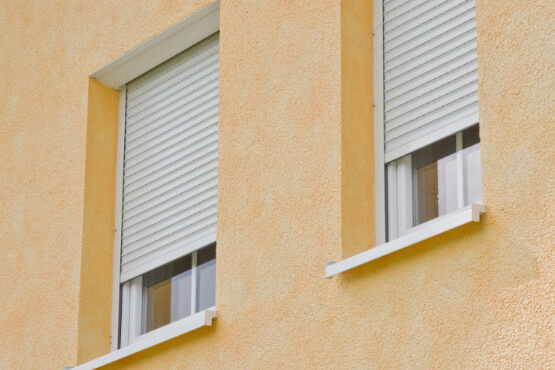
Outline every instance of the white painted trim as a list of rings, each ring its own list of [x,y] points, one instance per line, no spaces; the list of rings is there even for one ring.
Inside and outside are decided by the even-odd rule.
[[[129,307],[122,307],[122,315],[128,315],[129,319],[129,333],[128,331],[129,344],[135,343],[141,335],[142,333],[143,305],[144,298],[143,287],[143,275],[130,280],[130,292]]]
[[[387,234],[387,240],[391,240],[395,239],[399,237],[398,220],[398,212],[399,208],[397,196],[398,196],[397,185],[398,184],[397,177],[397,161],[395,161],[387,164]],[[378,245],[385,244],[385,240],[384,242]]]
[[[156,36],[133,49],[124,55],[96,71],[91,76],[110,88],[118,88],[200,41],[220,30],[219,29],[220,7],[219,0],[217,0],[179,22]]]
[[[146,290],[143,283],[144,275],[140,275],[122,284],[121,329],[121,348],[150,337],[166,329],[165,328],[174,324],[174,323],[167,324],[160,328],[145,333],[146,329],[145,316],[147,312]],[[195,315],[196,311],[197,292],[196,290],[197,280],[197,256],[198,252],[194,251],[191,255],[192,262],[191,269],[191,313]],[[215,306],[207,309],[210,310],[215,310]]]
[[[374,96],[374,144],[375,166],[375,233],[376,245],[383,245],[386,241],[386,202],[385,179],[384,115],[384,105],[383,96],[384,92],[383,77],[383,0],[374,0],[373,9],[373,41],[374,55],[373,74]]]
[[[122,212],[123,174],[123,164],[124,154],[125,132],[126,92],[126,88],[119,89],[118,126],[118,140],[116,174],[116,191],[115,214],[114,246],[113,263],[113,284],[112,301],[111,324],[111,350],[114,351],[118,349],[119,335],[119,323],[120,289],[121,244]]]
[[[335,275],[354,268],[379,258],[410,246],[458,227],[473,222],[480,222],[480,214],[485,214],[486,210],[485,206],[478,204],[473,204],[457,211],[422,224],[412,229],[410,233],[384,244],[363,252],[339,262],[333,263],[327,263],[325,269],[325,277],[329,278]]]
[[[146,338],[142,338],[134,343],[116,351],[100,357],[75,367],[72,369],[79,370],[88,370],[95,369],[107,365],[134,354],[199,328],[212,325],[212,320],[217,317],[216,311],[212,309],[208,309],[180,320],[149,333],[150,335]]]
[[[131,281],[121,284],[121,314],[120,318],[121,322],[120,339],[120,343],[119,347],[124,347],[130,345],[130,338],[129,334],[130,330],[130,323],[129,321],[130,317],[129,312],[129,308],[131,304],[130,299],[130,291]],[[116,326],[116,330],[120,329]]]
[[[194,314],[188,316],[184,318],[169,324],[163,326],[159,328],[143,334],[139,337],[138,337],[136,341],[140,341],[149,339],[150,337],[157,336],[164,332],[172,330],[171,326],[180,321],[190,317],[198,313],[194,313]],[[204,311],[208,310],[210,311],[214,311],[216,310],[215,306],[211,306],[213,307],[208,308],[205,310],[199,311],[199,313]]]
[[[414,225],[413,204],[413,180],[412,157],[412,153],[397,160],[397,168],[396,183],[392,185],[397,189],[397,229],[398,237],[402,236],[410,232]]]
[[[464,175],[463,148],[463,133],[464,132],[460,131],[455,135],[456,139],[456,155],[457,177],[457,196],[458,208],[464,207],[465,201],[465,185],[466,179]]]
[[[196,288],[197,284],[197,258],[198,252],[196,251],[192,253],[191,258],[191,309],[190,313],[195,313],[196,311],[197,292]]]

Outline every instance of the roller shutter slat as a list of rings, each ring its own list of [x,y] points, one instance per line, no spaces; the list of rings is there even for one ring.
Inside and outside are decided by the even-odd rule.
[[[475,11],[473,3],[469,2],[464,3],[458,3],[459,5],[449,8],[437,17],[428,19],[426,22],[417,22],[418,25],[408,30],[402,29],[392,30],[391,32],[384,34],[384,52],[387,52],[406,43],[414,41],[421,37],[425,37],[426,34],[441,26],[454,21],[471,10],[475,16]]]
[[[477,107],[477,100],[472,97],[464,97],[459,103],[448,106],[449,109],[442,112],[438,112],[436,119],[428,121],[426,125],[418,125],[419,121],[413,122],[413,127],[401,127],[398,131],[394,131],[389,134],[386,150],[398,148],[415,141],[413,137],[417,130],[420,137],[430,132],[441,129],[442,126],[456,123],[459,120],[463,121],[467,117],[472,115],[478,112]]]
[[[217,158],[214,159],[197,167],[194,171],[191,172],[176,178],[177,181],[162,184],[162,186],[158,186],[144,193],[144,196],[140,196],[130,199],[124,201],[123,208],[126,214],[129,213],[130,217],[140,210],[135,210],[135,208],[143,209],[156,206],[157,202],[161,202],[174,195],[181,193],[182,190],[187,189],[191,189],[203,182],[213,177],[217,176]],[[127,215],[123,219],[127,220]]]
[[[137,232],[126,235],[123,233],[122,239],[127,246],[123,251],[124,256],[127,251],[142,249],[146,247],[151,246],[153,242],[164,240],[166,238],[172,238],[198,221],[210,217],[216,209],[216,198],[212,197],[194,204],[190,207],[182,211],[173,217],[168,218],[156,223],[149,219],[149,225]]]
[[[434,0],[407,2],[393,0],[384,4],[384,59],[383,63],[384,97],[384,125],[385,159],[389,162],[412,152],[424,142],[440,139],[442,134],[450,134],[468,127],[470,121],[477,118],[478,109],[477,58],[476,25],[474,0]]]
[[[213,97],[218,90],[218,79],[214,78],[207,85],[201,85],[189,94],[183,96],[175,95],[158,105],[153,106],[138,113],[133,117],[128,118],[127,121],[131,123],[128,127],[130,133],[137,131],[145,126],[155,124],[161,118],[171,114],[177,110],[189,110],[203,103],[207,97]],[[136,127],[133,125],[139,125]]]
[[[129,280],[215,241],[217,206],[218,89],[219,39],[217,34],[204,40],[133,81],[127,84],[122,212],[121,257],[121,283]]]
[[[385,82],[388,90],[393,87],[396,87],[404,83],[413,79],[417,79],[422,75],[430,71],[435,70],[439,67],[446,64],[452,65],[452,70],[467,62],[466,56],[476,56],[476,39],[473,38],[468,41],[458,46],[452,46],[444,48],[439,48],[432,53],[427,54],[421,59],[413,61],[414,63],[409,63],[394,69],[390,72],[386,72],[387,78]]]
[[[422,88],[439,80],[451,79],[451,76],[459,71],[464,71],[469,72],[473,70],[477,70],[477,60],[474,52],[472,51],[459,59],[459,64],[448,63],[421,75],[416,79],[409,80],[398,86],[396,86],[385,91],[385,100],[388,102],[409,92],[421,89]]]
[[[200,71],[218,69],[219,55],[216,48],[214,54],[204,59],[184,70],[179,71],[179,75],[174,78],[170,78],[154,86],[155,88],[147,89],[135,98],[128,101],[128,109],[132,115],[144,107],[148,107],[153,103],[149,100],[155,98],[157,102],[161,97],[166,96],[164,93],[175,90],[183,86],[179,85],[191,75],[195,75],[197,80],[207,74],[196,75]]]
[[[417,0],[409,4],[416,5],[404,12],[394,17],[389,18],[387,12],[384,16],[384,35],[386,35],[390,38],[394,38],[399,36],[418,25],[422,24],[429,20],[434,18],[438,15],[459,4],[464,0],[451,1],[435,0],[429,0],[420,2],[420,0]]]
[[[402,153],[406,152],[408,146],[410,148],[409,152],[413,152],[417,150],[425,147],[441,139],[455,134],[460,131],[475,125],[478,120],[478,105],[476,104],[476,109],[468,115],[469,110],[465,109],[459,112],[456,112],[449,116],[456,117],[456,120],[445,122],[450,117],[443,117],[440,125],[430,125],[426,127],[426,132],[421,134],[418,141],[408,141],[401,145],[394,146],[390,145],[386,148],[385,161],[388,163],[403,155]]]
[[[189,68],[200,61],[205,60],[215,53],[218,53],[219,48],[218,44],[211,43],[206,41],[193,46],[185,51],[189,56],[183,59],[177,58],[173,58],[164,63],[134,80],[133,85],[129,87],[127,94],[127,100],[131,102],[135,101],[138,97],[164,83],[165,81],[173,79],[175,75]],[[160,69],[163,69],[163,73],[158,73]]]
[[[427,2],[428,0],[404,0],[399,2],[395,2],[385,3],[383,8],[384,10],[384,16],[383,18],[385,22],[389,22],[420,5]]]
[[[390,51],[383,56],[388,65],[388,71],[412,60],[431,50],[433,50],[448,42],[457,42],[456,38],[465,34],[472,34],[476,38],[476,30],[472,18],[460,24],[451,22],[429,32],[423,37],[403,45]]]
[[[167,110],[163,112],[156,112],[144,120],[130,127],[126,132],[126,145],[132,143],[152,131],[158,130],[162,127],[174,125],[176,122],[180,123],[181,121],[190,119],[202,114],[216,104],[218,100],[218,90],[215,88],[189,101],[185,104],[177,106],[172,110]]]
[[[199,166],[196,170],[178,178],[180,180],[177,185],[169,188],[163,188],[148,193],[148,196],[141,197],[131,200],[127,200],[123,205],[126,212],[126,216],[123,220],[124,222],[129,219],[156,206],[161,203],[172,199],[172,197],[177,196],[182,193],[193,189],[205,183],[217,178],[217,159],[215,159],[207,166]]]
[[[130,151],[127,158],[129,166],[127,169],[127,174],[133,173],[132,168],[151,158],[155,159],[166,155],[180,145],[182,141],[188,139],[190,143],[196,142],[195,138],[190,138],[189,133],[199,138],[208,135],[214,135],[217,139],[217,127],[218,119],[217,115],[213,115],[199,125],[195,125],[189,130],[185,128],[174,130],[161,137],[156,137],[152,140],[155,144],[150,142],[144,145],[144,148],[138,148],[141,150]]]
[[[386,133],[397,127],[402,127],[414,120],[425,116],[428,114],[433,114],[457,100],[472,94],[477,88],[477,80],[472,80],[469,82],[463,81],[458,84],[453,83],[445,85],[441,88],[427,94],[419,99],[409,102],[403,107],[396,108],[389,113],[385,114],[387,122],[385,129]]]
[[[186,157],[205,148],[209,144],[217,144],[218,134],[217,122],[216,122],[193,133],[186,139],[181,140],[157,152],[148,151],[140,154],[142,155],[133,158],[129,168],[125,172],[124,180],[128,185],[145,176],[149,175],[156,170],[160,169]]]
[[[464,66],[450,72],[423,84],[417,89],[413,89],[399,96],[390,99],[385,107],[385,111],[388,112],[409,102],[417,99],[421,97],[425,98],[426,94],[434,91],[459,80],[463,80],[469,82],[477,79],[477,70],[475,66]]]
[[[200,116],[193,120],[189,120],[183,124],[176,127],[169,128],[164,132],[151,135],[149,140],[148,140],[142,145],[135,146],[135,147],[126,151],[127,159],[135,159],[147,153],[153,153],[161,151],[173,145],[187,135],[188,129],[193,129],[200,123],[206,122],[209,124],[218,123],[218,113],[216,108],[211,114],[207,113],[206,115]]]
[[[207,120],[211,117],[218,116],[218,103],[217,98],[213,98],[208,104],[202,104],[186,114],[179,115],[157,123],[155,128],[146,128],[132,140],[126,142],[126,150],[129,150],[130,155],[134,155],[136,152],[140,152],[147,149],[152,145],[168,137],[174,135],[182,130],[186,130],[200,122]]]
[[[409,5],[415,0],[385,0],[384,3],[383,9],[384,15],[387,13],[392,11],[404,5]],[[427,1],[425,0],[424,0],[422,1]]]
[[[158,248],[147,254],[131,260],[126,261],[122,268],[121,280],[126,281],[145,273],[152,269],[151,265],[161,266],[214,242],[216,239],[216,222],[203,227],[196,233],[183,238],[171,243]]]
[[[164,237],[157,239],[150,243],[139,248],[134,245],[130,246],[122,250],[122,263],[124,263],[147,255],[155,251],[160,248],[170,245],[182,240],[193,239],[195,238],[195,234],[199,231],[215,222],[213,218],[208,215],[210,208],[192,218],[194,222],[174,232],[168,234],[164,234]]]
[[[212,162],[218,158],[218,154],[216,151],[212,151],[201,157],[197,158],[193,162],[188,162],[186,166],[182,167],[175,171],[161,178],[156,178],[149,182],[143,181],[139,184],[133,184],[136,188],[123,195],[124,207],[125,212],[125,203],[129,200],[134,200],[143,197],[148,200],[152,191],[155,194],[162,193],[181,185],[180,179],[186,178],[188,173],[208,166]]]
[[[209,185],[196,187],[190,191],[180,194],[168,202],[160,202],[157,206],[150,208],[143,212],[139,213],[132,217],[124,221],[122,226],[123,236],[130,234],[142,229],[142,222],[148,219],[154,223],[158,222],[179,212],[193,205],[197,202],[208,198],[217,195],[217,190],[216,181],[212,181]]]
[[[213,71],[202,71],[206,73],[203,76],[195,75],[196,80],[192,81],[185,80],[172,86],[172,89],[167,89],[145,102],[142,106],[138,106],[134,113],[128,112],[127,120],[129,130],[136,131],[135,125],[144,126],[145,122],[149,123],[153,121],[152,116],[156,119],[161,115],[167,114],[167,112],[182,106],[186,103],[194,104],[197,99],[211,90],[218,87],[218,75],[217,70]],[[176,100],[180,103],[176,106]]]
[[[429,111],[422,115],[418,115],[421,113],[414,114],[415,118],[402,125],[394,127],[393,126],[389,129],[386,128],[386,140],[389,141],[395,139],[402,134],[411,133],[411,135],[417,134],[418,129],[422,129],[431,124],[456,111],[470,106],[477,101],[476,95],[469,93],[459,98],[459,99],[440,106],[439,107]]]
[[[145,192],[150,191],[169,182],[176,181],[176,178],[200,166],[213,159],[217,158],[217,142],[214,142],[196,151],[190,155],[166,166],[157,169],[153,172],[149,174],[151,176],[142,177],[126,185],[124,180],[124,198],[134,199],[138,196],[142,196]]]

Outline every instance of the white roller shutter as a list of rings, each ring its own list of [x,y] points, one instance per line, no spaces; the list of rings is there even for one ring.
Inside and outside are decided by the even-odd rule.
[[[453,134],[478,122],[477,46],[475,0],[386,0],[383,5],[384,124],[385,162],[390,162],[449,135]]]
[[[216,241],[217,168],[218,148],[218,104],[219,34],[215,34],[190,48],[128,84],[127,83],[122,213],[121,258],[121,279],[122,283]]]

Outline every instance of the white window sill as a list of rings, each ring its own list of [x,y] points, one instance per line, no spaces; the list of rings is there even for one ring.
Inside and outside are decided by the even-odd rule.
[[[215,309],[209,309],[200,312],[148,333],[148,336],[118,350],[77,366],[72,370],[83,370],[96,369],[146,349],[202,327],[212,325],[212,320],[217,317]]]
[[[480,214],[485,214],[486,210],[485,206],[478,204],[472,204],[453,213],[440,217],[416,227],[409,233],[387,243],[380,245],[339,262],[326,262],[325,277],[328,278],[397,251],[466,224],[480,221]]]

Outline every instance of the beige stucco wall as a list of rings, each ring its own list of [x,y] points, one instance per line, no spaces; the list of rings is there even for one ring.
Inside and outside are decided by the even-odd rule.
[[[79,301],[78,330],[78,363],[87,362],[110,351],[111,322],[111,306],[113,283],[113,275],[105,272],[113,269],[115,210],[115,200],[116,167],[118,136],[118,111],[119,95],[117,91],[106,87],[90,77],[88,104],[86,145],[83,222]]]
[[[223,368],[231,367],[368,368],[506,367],[553,368],[555,355],[555,233],[554,10],[551,0],[477,0],[483,187],[483,196],[488,212],[483,223],[466,226],[329,280],[323,279],[324,262],[356,253],[373,243],[373,178],[371,137],[371,91],[364,82],[371,78],[371,64],[359,59],[368,55],[369,1],[221,1],[220,119],[217,290],[218,317],[213,326],[190,333],[116,363],[113,368]],[[54,368],[77,364],[108,350],[107,324],[109,303],[101,301],[97,312],[88,303],[110,295],[110,261],[93,253],[108,250],[114,206],[104,200],[114,197],[108,176],[115,159],[115,134],[109,122],[115,118],[116,93],[88,80],[91,73],[205,5],[210,1],[96,1],[3,2],[0,7],[0,228],[0,368]],[[97,290],[91,291],[95,276],[101,281]],[[353,167],[366,172],[359,178]],[[97,145],[103,136],[107,146]]]

